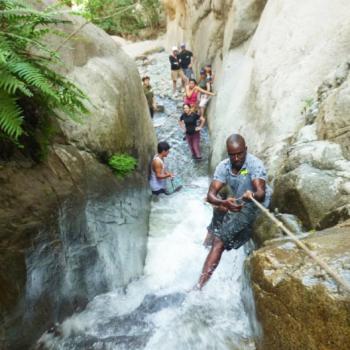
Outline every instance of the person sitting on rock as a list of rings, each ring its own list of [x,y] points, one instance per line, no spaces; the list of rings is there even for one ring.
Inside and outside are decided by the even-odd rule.
[[[184,75],[186,76],[187,80],[193,78],[193,71],[192,67],[193,61],[193,54],[190,50],[186,50],[186,46],[183,42],[180,46],[180,52],[178,56],[179,56],[180,62],[180,66],[183,71]]]
[[[233,134],[227,138],[226,145],[228,158],[219,163],[216,169],[211,183],[209,189],[207,197],[208,202],[217,207],[218,215],[213,217],[212,221],[209,227],[214,236],[212,246],[205,261],[200,277],[195,289],[201,289],[209,279],[220,262],[221,256],[224,250],[238,249],[251,238],[252,226],[258,214],[258,209],[251,200],[253,198],[258,201],[263,203],[266,208],[270,204],[271,192],[270,187],[266,185],[267,177],[265,168],[261,160],[247,152],[247,148],[244,138],[238,134]],[[233,196],[226,199],[222,199],[218,197],[218,193],[225,185],[229,186],[231,192]]]
[[[215,94],[210,91],[205,90],[199,87],[195,79],[190,79],[188,84],[187,84],[185,89],[184,104],[187,104],[191,106],[196,106],[198,105],[198,101],[199,93],[206,94],[206,95],[215,96]]]
[[[150,77],[148,76],[144,76],[142,79],[143,87],[144,91],[147,101],[151,117],[152,119],[154,115],[154,113],[157,109],[157,105],[156,102],[152,88],[150,84]]]
[[[173,95],[176,96],[176,89],[177,81],[180,77],[181,78],[182,84],[183,89],[187,80],[187,79],[182,70],[180,66],[180,60],[178,54],[178,49],[175,45],[172,49],[172,53],[169,57],[169,59],[171,67],[171,77],[173,84]]]
[[[163,141],[158,143],[157,148],[158,153],[154,156],[151,163],[150,176],[149,183],[151,188],[152,194],[157,195],[162,194],[162,193],[166,194],[166,178],[173,178],[173,174],[167,171],[165,166],[164,159],[169,155],[170,146],[167,141]]]

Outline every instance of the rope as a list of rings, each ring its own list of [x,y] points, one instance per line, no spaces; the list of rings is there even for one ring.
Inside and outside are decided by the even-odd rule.
[[[89,21],[87,21],[83,23],[67,37],[62,41],[54,51],[54,52],[58,52],[64,45],[67,41],[68,41],[80,31],[81,31],[84,26],[90,23],[92,23],[92,20],[87,20]],[[109,16],[94,18],[93,20],[98,21],[108,19],[121,14],[121,13],[125,12],[133,7],[137,6],[138,4],[138,2],[135,3],[124,8],[120,11],[118,11]]]
[[[298,239],[296,235],[290,231],[287,227],[285,227],[283,223],[276,218],[260,203],[252,197],[250,198],[258,208],[265,214],[279,227],[302,249],[326,271],[337,283],[345,288],[350,293],[350,284],[342,277],[336,272],[326,263],[322,260],[313,252],[302,242]]]

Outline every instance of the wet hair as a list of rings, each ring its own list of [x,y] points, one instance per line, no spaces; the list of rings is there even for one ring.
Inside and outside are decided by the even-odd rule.
[[[149,76],[146,76],[142,77],[142,82],[144,82],[146,80],[150,80],[150,77]]]
[[[158,153],[160,153],[164,151],[168,151],[170,148],[170,144],[169,146],[168,142],[164,141],[162,141],[158,143],[157,147]]]
[[[190,80],[189,78],[189,82],[194,82],[195,84],[196,85],[197,85],[197,81],[195,79],[191,78]]]

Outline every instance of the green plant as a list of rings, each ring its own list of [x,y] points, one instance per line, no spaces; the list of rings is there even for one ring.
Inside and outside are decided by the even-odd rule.
[[[137,164],[137,160],[133,157],[127,154],[114,154],[114,155],[110,157],[108,161],[108,165],[112,168],[117,176],[123,178],[127,175],[131,173],[136,168]]]
[[[312,98],[308,98],[303,100],[303,105],[301,109],[301,114],[305,114],[311,107],[314,103],[314,99]]]
[[[160,0],[76,0],[70,2],[79,6],[79,11],[85,18],[99,26],[109,34],[126,36],[131,35],[137,35],[142,29],[149,28],[154,29],[159,28],[161,24],[160,9]],[[61,2],[67,3],[67,0],[61,0]]]
[[[58,13],[50,10],[39,11],[31,8],[20,1],[12,0],[0,0],[0,139],[1,143],[27,144],[26,138],[32,138],[36,135],[53,134],[49,130],[48,122],[49,118],[59,118],[58,113],[62,112],[73,120],[80,120],[83,115],[89,113],[85,105],[88,98],[81,89],[64,77],[54,71],[53,67],[61,62],[58,54],[45,43],[47,35],[63,35],[63,33],[57,30],[57,25],[68,22],[59,18]],[[40,140],[37,144],[47,145],[46,140]],[[43,132],[39,133],[42,126]]]

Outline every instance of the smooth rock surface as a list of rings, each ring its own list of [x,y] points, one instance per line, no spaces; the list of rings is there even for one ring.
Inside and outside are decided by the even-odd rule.
[[[59,50],[65,64],[59,67],[60,71],[76,83],[90,96],[92,114],[79,125],[68,120],[61,122],[61,135],[50,148],[47,160],[39,164],[23,158],[0,162],[0,324],[0,349],[28,350],[30,346],[45,330],[81,308],[96,295],[117,287],[122,287],[142,273],[146,251],[149,209],[149,193],[147,175],[149,161],[155,151],[155,135],[136,65],[106,33],[91,24],[87,24]],[[137,170],[124,180],[118,179],[104,163],[112,153],[125,152],[137,158]],[[61,27],[69,34],[80,26],[83,19],[74,16],[71,24]],[[54,38],[49,42],[57,48],[64,38]]]
[[[291,241],[286,241],[273,244],[254,252],[250,260],[252,284],[256,302],[257,316],[261,323],[264,335],[258,348],[264,350],[297,349],[320,350],[346,350],[350,348],[350,294],[345,292],[342,288],[338,289],[336,282],[322,270]],[[316,253],[318,257],[328,263],[333,269],[350,283],[350,257],[348,253],[350,249],[350,241],[348,237],[350,226],[349,221],[337,227],[320,232],[304,240],[305,244]]]

